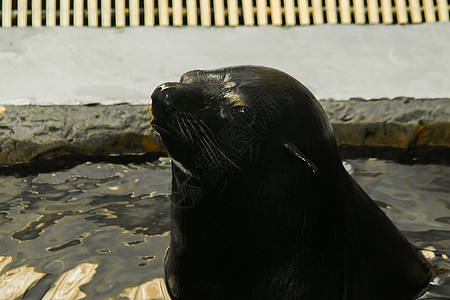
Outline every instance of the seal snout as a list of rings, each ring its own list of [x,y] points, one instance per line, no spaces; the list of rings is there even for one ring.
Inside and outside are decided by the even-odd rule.
[[[175,99],[182,96],[180,92],[181,88],[179,83],[173,82],[165,83],[158,86],[154,91],[151,96],[152,102],[152,111],[154,119],[168,117],[174,110]]]
[[[160,85],[155,89],[151,96],[152,100],[152,112],[154,118],[169,119],[175,112],[188,112],[193,109],[201,107],[203,104],[201,100],[202,98],[201,89],[197,86],[198,85],[174,82],[168,82]]]

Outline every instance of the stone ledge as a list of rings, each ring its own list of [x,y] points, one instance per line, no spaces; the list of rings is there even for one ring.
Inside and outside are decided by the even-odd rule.
[[[379,147],[389,147],[407,149],[415,146],[450,147],[450,99],[416,99],[399,97],[392,100],[382,99],[371,100],[355,99],[348,101],[321,101],[322,106],[328,115],[335,131],[337,140],[339,145]]]
[[[147,106],[124,104],[108,106],[94,105],[28,106],[7,106],[5,111],[0,114],[0,168],[40,161],[50,161],[63,157],[78,156],[91,157],[132,156],[143,155],[158,151],[159,140],[145,116]],[[351,156],[366,155],[377,157],[387,153],[397,153],[393,156],[403,155],[413,159],[417,156],[439,157],[438,162],[448,163],[450,144],[450,99],[421,99],[397,98],[392,100],[384,99],[372,100],[352,99],[348,101],[340,101],[324,100],[320,101],[331,120],[342,152]]]

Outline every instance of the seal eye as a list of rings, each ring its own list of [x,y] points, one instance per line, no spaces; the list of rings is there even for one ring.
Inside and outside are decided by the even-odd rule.
[[[237,105],[239,106],[234,106],[232,109],[233,114],[238,114],[245,113],[246,111],[246,107],[241,105]]]

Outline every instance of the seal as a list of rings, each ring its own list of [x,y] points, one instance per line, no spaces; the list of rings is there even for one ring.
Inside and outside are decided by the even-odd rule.
[[[278,70],[255,66],[238,66],[214,70],[198,70],[185,73],[178,82],[165,83],[157,87],[152,95],[152,125],[159,134],[166,151],[172,159],[172,189],[170,210],[172,225],[170,243],[165,260],[165,281],[172,299],[412,299],[422,293],[433,276],[430,266],[413,245],[409,243],[387,217],[344,169],[339,155],[333,130],[322,108],[311,92],[296,79]]]

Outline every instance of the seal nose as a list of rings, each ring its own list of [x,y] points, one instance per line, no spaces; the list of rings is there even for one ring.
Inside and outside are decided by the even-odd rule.
[[[175,98],[179,97],[180,84],[175,82],[170,82],[168,83],[164,83],[158,86],[154,91],[151,96],[152,102],[152,111],[154,117],[162,117],[167,115],[174,111]]]
[[[204,103],[202,93],[202,87],[191,83],[190,84],[174,82],[170,82],[159,85],[154,91],[151,96],[152,102],[152,112],[154,118],[170,118],[175,112],[180,111],[186,112],[203,107]]]

